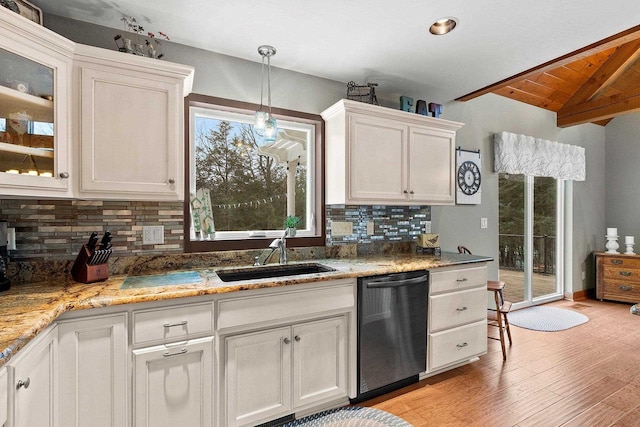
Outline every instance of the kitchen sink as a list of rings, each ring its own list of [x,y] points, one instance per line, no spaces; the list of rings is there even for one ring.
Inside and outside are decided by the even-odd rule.
[[[318,263],[309,263],[305,264],[295,264],[275,265],[259,266],[245,268],[220,270],[216,272],[220,279],[224,282],[228,282],[259,279],[284,277],[327,272],[336,271],[332,268]]]

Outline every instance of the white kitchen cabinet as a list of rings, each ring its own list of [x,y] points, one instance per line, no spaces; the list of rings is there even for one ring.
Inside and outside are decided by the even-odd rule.
[[[58,397],[56,391],[57,371],[56,367],[57,357],[57,325],[48,328],[21,350],[14,360],[9,361],[10,405],[8,426],[15,427],[54,427],[58,425],[56,415]]]
[[[226,342],[227,426],[242,426],[253,425],[287,415],[306,406],[347,395],[347,350],[346,315],[333,318],[304,323],[257,332],[228,337]]]
[[[212,426],[213,388],[213,337],[207,337],[187,341],[134,350],[134,427],[168,427],[172,426],[191,427],[199,427]]]
[[[60,397],[58,416],[60,426],[77,427],[107,427],[127,425],[128,372],[127,367],[128,354],[127,339],[126,312],[112,315],[83,318],[74,320],[60,321],[58,328],[59,372],[58,393]]]
[[[432,375],[470,361],[478,356],[486,353],[487,347],[486,292],[486,284],[487,278],[486,265],[474,264],[470,266],[459,266],[439,269],[430,271],[430,283],[428,304],[427,374]]]
[[[74,71],[78,92],[76,111],[79,118],[79,183],[78,194],[84,198],[154,200],[184,200],[184,97],[191,91],[193,68],[154,59],[139,57],[77,44],[75,51]]]
[[[414,205],[453,204],[455,200],[455,133],[463,124],[348,100],[341,100],[321,114],[325,121],[326,185],[326,204]]]
[[[6,368],[2,368],[0,371],[0,425],[5,426],[7,421],[8,415],[8,377]]]
[[[68,197],[72,194],[71,175],[71,75],[74,43],[35,23],[5,8],[0,8],[0,67],[1,71],[0,92],[0,119],[4,119],[4,130],[0,130],[0,196],[33,197]]]

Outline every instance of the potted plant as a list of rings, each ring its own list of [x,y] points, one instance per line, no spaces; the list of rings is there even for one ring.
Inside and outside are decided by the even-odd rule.
[[[300,222],[300,217],[296,216],[291,216],[290,214],[285,220],[285,228],[287,231],[287,235],[290,237],[295,237],[296,233],[296,228],[297,226]]]

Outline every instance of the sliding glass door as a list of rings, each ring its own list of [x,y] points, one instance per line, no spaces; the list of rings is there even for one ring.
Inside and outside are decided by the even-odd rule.
[[[518,306],[525,306],[562,298],[562,271],[564,200],[563,181],[552,178],[512,175],[501,173],[499,177],[499,240],[500,256],[499,260],[500,280],[506,282],[505,298]]]

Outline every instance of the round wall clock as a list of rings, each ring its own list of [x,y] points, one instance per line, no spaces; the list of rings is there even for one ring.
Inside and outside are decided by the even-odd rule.
[[[467,195],[473,195],[479,191],[481,183],[481,173],[477,164],[472,161],[466,161],[459,165],[457,176],[457,180],[458,186],[463,193]]]

